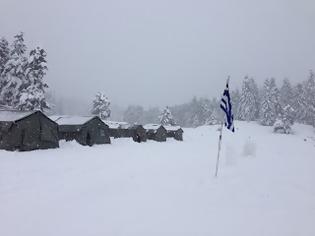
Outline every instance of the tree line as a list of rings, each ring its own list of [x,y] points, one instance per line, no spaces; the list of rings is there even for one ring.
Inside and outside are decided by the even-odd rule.
[[[272,78],[265,80],[262,88],[258,88],[254,80],[254,79],[246,77],[243,82],[241,92],[237,91],[237,90],[233,92],[234,97],[235,115],[237,120],[246,120],[251,121],[256,120],[260,122],[260,124],[269,126],[274,124],[277,119],[282,119],[291,123],[296,121],[300,123],[307,124],[315,126],[315,77],[313,71],[310,71],[308,77],[303,82],[292,85],[288,79],[284,79],[280,88],[276,84],[276,80]]]
[[[234,117],[235,120],[249,121],[257,121],[262,125],[271,126],[279,119],[291,125],[296,122],[315,126],[315,79],[314,72],[310,71],[308,76],[304,81],[292,85],[289,79],[284,79],[278,88],[275,78],[267,78],[264,82],[262,87],[258,86],[254,78],[245,75],[242,83],[241,90],[237,89],[230,91],[231,95]],[[199,98],[195,97],[190,101],[183,104],[168,107],[176,123],[184,127],[195,127],[203,125],[211,125],[220,123],[223,119],[223,114],[219,107],[220,98],[211,98],[201,97]],[[158,116],[163,112],[157,107],[145,110],[142,106],[129,106],[124,112],[123,119],[128,122],[135,123],[133,122],[154,123],[159,122]]]
[[[160,123],[164,125],[171,125],[173,126],[177,124],[169,108],[170,107],[165,107],[162,111],[157,107],[146,110],[141,106],[136,105],[134,106],[130,106],[124,111],[123,116],[123,120],[131,124],[141,124],[156,123]],[[102,119],[107,120],[105,119],[110,119],[112,112],[110,106],[111,103],[108,97],[104,93],[98,92],[95,96],[94,100],[92,102],[91,114],[97,115]]]

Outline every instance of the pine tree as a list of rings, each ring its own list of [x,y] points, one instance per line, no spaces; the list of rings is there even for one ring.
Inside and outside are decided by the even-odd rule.
[[[307,102],[305,96],[304,91],[305,93],[304,86],[304,85],[300,83],[298,83],[293,89],[293,94],[294,98],[292,106],[295,112],[295,120],[301,123],[305,123],[306,117]]]
[[[189,106],[189,110],[190,116],[188,121],[189,125],[193,127],[197,127],[201,125],[202,125],[201,117],[202,109],[202,108],[198,99],[194,96],[192,100],[190,101]]]
[[[25,33],[21,32],[13,37],[16,39],[13,41],[11,53],[12,56],[16,55],[19,56],[24,55],[27,49],[27,48],[24,42],[24,34]]]
[[[239,119],[239,113],[238,115],[239,110],[240,102],[241,95],[238,89],[231,91],[231,97],[232,107],[234,115],[234,119],[236,120]]]
[[[256,119],[257,118],[258,104],[259,103],[258,96],[258,89],[254,79],[250,78],[246,76],[243,82],[242,89],[239,106],[238,111],[238,115],[240,120],[252,121]]]
[[[294,124],[295,120],[295,112],[293,108],[290,104],[287,104],[284,108],[283,106],[283,111],[282,116],[281,118],[283,122],[286,126],[290,126]]]
[[[279,115],[281,114],[280,109],[279,95],[279,91],[276,86],[275,81],[272,77],[271,79],[266,79],[264,83],[264,86],[262,94],[262,99],[260,111],[260,124],[265,125],[269,126],[273,125]]]
[[[203,98],[201,99],[200,100],[201,111],[200,114],[200,119],[201,125],[209,125],[213,123],[213,119],[212,115],[213,111],[212,109],[211,102],[209,99]]]
[[[213,125],[220,124],[224,119],[225,114],[224,113],[220,107],[220,100],[213,98],[211,101],[211,114],[209,118],[207,123],[205,124]]]
[[[0,78],[3,76],[1,76],[4,69],[6,63],[9,59],[10,55],[9,43],[8,42],[5,38],[0,38]],[[1,83],[0,85],[1,87]]]
[[[305,123],[308,124],[315,126],[315,76],[313,71],[310,71],[310,72],[309,76],[307,80],[304,84],[303,89],[303,96],[306,103],[305,116]]]
[[[190,124],[190,119],[192,115],[191,116],[190,108],[190,104],[188,103],[184,103],[186,104],[176,105],[171,108],[172,109],[172,113],[178,124],[184,127],[192,127],[191,122]]]
[[[154,107],[150,108],[148,110],[144,111],[143,116],[143,120],[141,121],[145,124],[152,123],[158,123],[159,121],[159,119],[158,118],[161,112],[159,108],[157,107]]]
[[[4,87],[6,86],[7,82],[7,80],[3,72],[6,64],[10,57],[10,52],[9,45],[8,41],[5,38],[1,38],[0,41],[0,104],[5,105],[6,105],[4,100]]]
[[[4,73],[9,73],[11,77],[12,76],[19,78],[20,80],[24,79],[25,73],[25,69],[27,65],[27,58],[25,54],[27,48],[24,42],[24,37],[23,33],[20,33],[14,36],[15,40],[13,42],[11,46],[10,54],[10,58],[7,62],[5,66]]]
[[[24,43],[23,32],[14,36],[15,39],[12,44],[10,50],[10,54],[9,58],[4,65],[1,76],[2,76],[2,84],[3,84],[0,98],[5,105],[11,107],[15,107],[18,103],[21,96],[21,89],[20,87],[25,79],[25,69],[27,65],[27,58],[25,55],[26,50],[26,46]]]
[[[289,104],[291,106],[292,106],[294,97],[293,90],[293,89],[289,80],[284,78],[282,86],[280,89],[280,103],[282,107],[284,107]]]
[[[141,124],[143,121],[144,114],[144,110],[142,106],[139,106],[131,105],[129,106],[128,106],[123,115],[123,120],[131,124]]]
[[[160,116],[159,117],[160,123],[163,125],[170,125],[175,126],[176,124],[176,123],[168,106],[164,108]]]
[[[279,98],[280,104],[282,111],[283,114],[282,114],[284,121],[285,124],[287,120],[292,126],[295,121],[296,117],[296,112],[294,108],[294,91],[289,80],[284,78],[282,86],[280,89],[280,94]]]
[[[42,110],[50,108],[46,100],[45,93],[48,86],[43,80],[47,70],[47,64],[46,57],[47,55],[44,49],[38,47],[30,52],[28,62],[25,69],[25,78],[19,88],[20,92],[18,96],[18,102],[16,106],[17,109],[26,111],[33,110],[39,110],[44,111]]]
[[[259,89],[257,84],[253,78],[250,78],[249,83],[250,81],[250,87],[252,92],[254,96],[253,95],[254,101],[254,105],[255,105],[253,109],[254,116],[254,120],[255,120],[259,119],[259,109],[261,102],[261,91]]]
[[[193,127],[197,127],[201,125],[204,125],[209,123],[209,118],[210,118],[213,111],[212,110],[212,105],[210,100],[206,98],[202,98],[196,99],[198,98],[193,98],[193,99],[191,102],[191,107],[190,105],[191,111],[191,123]]]
[[[110,106],[110,102],[108,98],[104,94],[99,92],[100,93],[97,93],[94,100],[93,101],[93,105],[91,113],[95,115],[97,115],[102,119],[107,119],[110,117],[111,113]]]

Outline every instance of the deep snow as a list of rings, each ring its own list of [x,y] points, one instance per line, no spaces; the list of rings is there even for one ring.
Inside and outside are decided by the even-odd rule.
[[[54,235],[63,236],[76,235],[189,235],[278,236],[315,235],[315,133],[310,126],[298,125],[294,126],[295,135],[274,134],[271,127],[259,126],[253,123],[237,122],[236,134],[224,129],[219,176],[216,180],[214,176],[218,137],[217,127],[202,127],[195,129],[185,129],[183,143],[170,139],[165,143],[150,142],[138,144],[128,139],[115,139],[111,145],[84,147],[73,142],[61,143],[61,149],[27,152],[12,152],[0,151],[0,235],[6,236],[17,235],[44,236]]]

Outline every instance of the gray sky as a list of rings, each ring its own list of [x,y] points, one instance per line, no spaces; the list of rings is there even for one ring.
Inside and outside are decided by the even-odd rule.
[[[49,72],[45,80],[58,95],[70,97],[74,99],[90,101],[97,91],[104,91],[115,104],[125,105],[131,104],[152,105],[178,104],[190,100],[193,95],[210,97],[219,95],[223,91],[225,76],[232,75],[231,87],[240,87],[241,79],[247,74],[261,81],[273,75],[279,81],[286,77],[294,81],[300,81],[306,78],[309,69],[315,69],[315,0],[157,0],[153,1],[147,0],[84,0],[0,0],[0,35],[11,40],[15,33],[23,31],[28,44],[34,46],[38,44],[47,49]]]

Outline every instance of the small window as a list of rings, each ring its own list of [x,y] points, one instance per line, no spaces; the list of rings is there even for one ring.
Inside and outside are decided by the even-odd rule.
[[[100,129],[100,136],[105,137],[105,131],[102,129]]]

